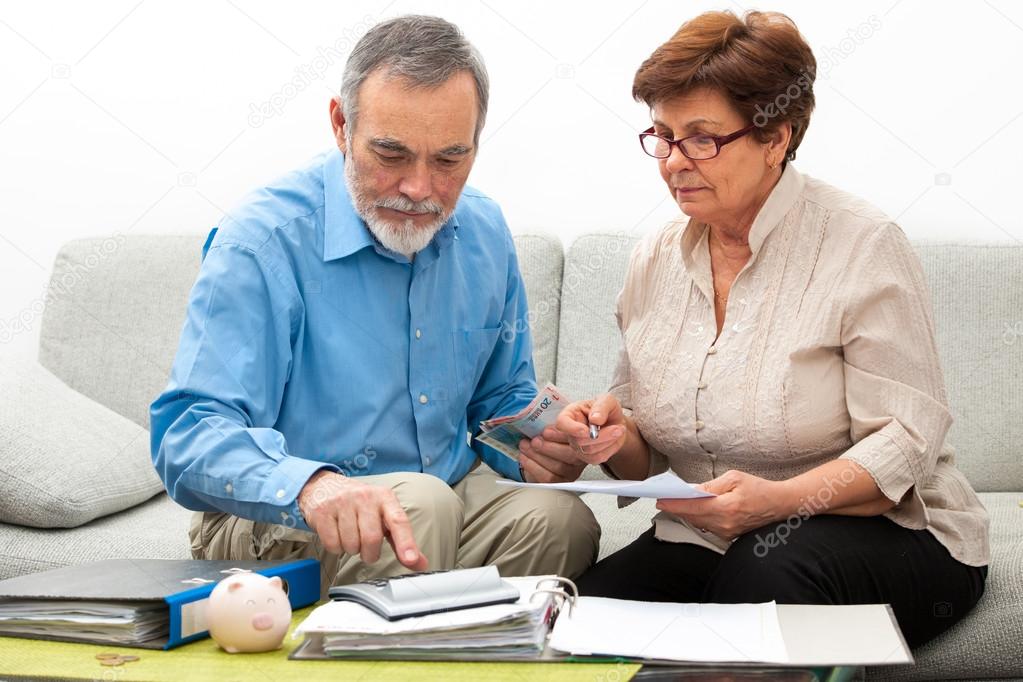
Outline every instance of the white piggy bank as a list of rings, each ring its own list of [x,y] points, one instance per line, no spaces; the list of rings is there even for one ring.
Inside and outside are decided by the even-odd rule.
[[[291,621],[291,608],[280,577],[269,578],[255,573],[239,573],[219,582],[210,595],[206,612],[209,633],[220,647],[230,653],[271,651],[280,647]]]

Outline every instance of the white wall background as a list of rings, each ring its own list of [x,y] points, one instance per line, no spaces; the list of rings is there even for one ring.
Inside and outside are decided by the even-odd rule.
[[[121,233],[206,231],[245,191],[301,163],[331,143],[326,103],[339,84],[346,52],[367,27],[385,17],[411,12],[438,14],[459,24],[487,59],[493,83],[489,120],[471,183],[500,201],[514,231],[554,231],[565,243],[592,230],[649,231],[677,212],[634,135],[649,124],[646,110],[629,97],[632,76],[639,63],[684,21],[707,9],[775,9],[791,15],[815,50],[819,65],[816,113],[799,153],[798,169],[865,197],[896,218],[911,237],[1023,241],[1019,196],[1023,191],[1023,80],[1023,4],[1006,1],[966,2],[892,0],[833,3],[781,0],[765,5],[654,0],[613,4],[475,1],[275,2],[260,0],[122,0],[99,3],[27,2],[0,4],[0,333],[0,352],[34,357],[40,319],[31,308],[43,295],[54,255],[62,243],[76,237]]]

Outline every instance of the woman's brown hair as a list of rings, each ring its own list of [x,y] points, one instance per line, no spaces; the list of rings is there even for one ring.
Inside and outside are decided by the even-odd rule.
[[[792,161],[808,126],[815,102],[813,88],[816,71],[816,61],[810,48],[791,19],[781,13],[750,11],[740,18],[730,11],[715,11],[702,14],[685,23],[641,65],[634,78],[633,97],[649,106],[675,98],[699,88],[712,88],[722,93],[745,119],[756,127],[753,133],[759,141],[766,142],[783,122],[791,122],[792,134],[785,157]]]

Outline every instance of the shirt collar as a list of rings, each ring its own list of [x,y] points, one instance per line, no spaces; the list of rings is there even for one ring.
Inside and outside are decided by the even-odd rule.
[[[804,177],[794,167],[791,162],[786,164],[783,173],[755,218],[749,233],[748,239],[751,252],[750,262],[754,261],[759,251],[769,235],[794,205],[801,194],[805,183]],[[707,224],[691,220],[685,229],[682,239],[682,255],[687,268],[692,269],[697,254],[702,250],[706,252]]]
[[[370,245],[379,253],[404,262],[409,260],[385,248],[377,242],[365,222],[355,209],[345,181],[344,172],[345,156],[336,148],[328,152],[323,166],[324,220],[323,260],[327,261],[347,257]],[[423,252],[444,247],[450,242],[459,224],[455,212]]]

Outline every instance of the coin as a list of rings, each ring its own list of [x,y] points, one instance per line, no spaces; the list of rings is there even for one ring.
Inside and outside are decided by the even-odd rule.
[[[99,661],[101,665],[106,666],[120,666],[124,664],[124,660],[119,657],[115,658],[106,658]]]
[[[120,658],[120,654],[105,652],[103,653],[99,653],[95,655],[95,658],[100,660],[107,659],[113,659]]]
[[[134,655],[122,655],[120,657],[122,661],[127,662],[132,662],[140,660],[138,656]]]

